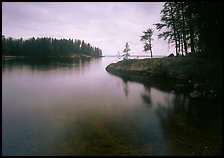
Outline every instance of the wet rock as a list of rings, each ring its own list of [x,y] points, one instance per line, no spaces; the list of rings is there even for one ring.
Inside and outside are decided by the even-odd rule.
[[[178,88],[183,88],[187,85],[181,84],[175,84],[175,87]]]
[[[210,87],[208,85],[200,83],[195,83],[194,86],[194,90],[191,95],[194,96],[192,95],[197,95],[198,93],[198,96],[200,92],[202,94],[199,96],[202,96],[206,98],[210,98],[210,99],[215,97],[216,94],[214,90],[210,89]]]
[[[169,57],[174,57],[174,54],[172,53],[167,56]]]
[[[195,91],[191,92],[189,96],[192,98],[198,98],[202,96],[202,93],[198,91],[194,90]]]
[[[194,85],[194,89],[196,89],[196,90],[201,92],[207,89],[206,85],[204,84],[199,83],[195,83]]]

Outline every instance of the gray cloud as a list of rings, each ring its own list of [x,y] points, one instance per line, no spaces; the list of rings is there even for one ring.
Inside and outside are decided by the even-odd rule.
[[[153,50],[154,54],[160,55],[161,54],[167,55],[169,53],[168,46],[167,42],[157,38],[158,32],[153,24],[160,21],[160,12],[164,3],[158,2],[83,2],[10,2],[3,2],[2,19],[2,32],[6,37],[10,36],[16,38],[24,37],[22,38],[39,37],[68,38],[74,38],[84,40],[89,43],[102,49],[104,54],[115,54],[119,51],[123,50],[126,42],[129,42],[132,54],[142,54],[143,44],[140,40],[140,36],[144,30],[151,26],[155,31],[154,33]]]

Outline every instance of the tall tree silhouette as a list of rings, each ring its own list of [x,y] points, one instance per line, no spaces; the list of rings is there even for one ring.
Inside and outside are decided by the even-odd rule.
[[[153,57],[152,54],[152,45],[151,41],[154,40],[152,38],[153,30],[150,28],[145,31],[143,31],[143,35],[142,35],[140,40],[144,42],[144,50],[142,51],[148,52],[146,51],[150,51],[151,55],[151,59]]]
[[[166,41],[168,38],[168,43],[173,44],[171,43],[175,43],[176,55],[179,55],[181,51],[183,55],[183,48],[186,56],[189,51],[192,53],[198,52],[202,52],[203,55],[208,57],[219,58],[221,57],[221,28],[222,30],[221,15],[222,7],[221,3],[215,2],[166,2],[163,7],[161,11],[161,23],[155,23],[156,27],[159,31],[163,29],[163,32],[158,35],[158,38],[164,38]]]

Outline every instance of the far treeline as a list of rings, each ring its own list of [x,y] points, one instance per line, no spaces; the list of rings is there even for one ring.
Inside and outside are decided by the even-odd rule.
[[[189,53],[196,54],[200,54],[205,57],[209,59],[221,59],[221,55],[222,51],[221,49],[222,45],[221,41],[222,33],[221,35],[222,29],[222,3],[214,2],[166,2],[163,7],[161,11],[161,22],[156,24],[156,28],[159,30],[163,29],[163,32],[158,35],[159,38],[163,38],[169,42],[169,43],[174,45],[176,50],[176,56],[181,55],[188,55]]]
[[[98,57],[102,56],[102,50],[97,47],[92,47],[89,43],[85,43],[84,40],[79,40],[75,39],[75,40],[71,39],[67,40],[68,39],[45,38],[47,37],[41,38],[37,38],[35,39],[34,37],[26,40],[21,39],[15,39],[10,37],[6,38],[3,34],[2,37],[2,55],[5,56],[17,56],[38,57],[55,57],[81,55],[85,55],[94,57]]]

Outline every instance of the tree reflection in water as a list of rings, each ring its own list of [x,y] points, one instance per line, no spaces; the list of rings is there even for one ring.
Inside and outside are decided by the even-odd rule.
[[[152,102],[151,100],[150,89],[151,91],[150,87],[151,88],[149,85],[144,85],[144,87],[145,91],[141,94],[142,99],[145,103],[151,107]]]
[[[128,97],[129,90],[128,85],[128,81],[124,80],[123,81],[123,89],[126,97]]]
[[[86,58],[71,58],[67,57],[61,58],[55,58],[51,57],[53,58],[36,58],[38,59],[30,58],[14,58],[7,60],[3,60],[3,68],[7,68],[7,71],[16,67],[20,68],[23,67],[27,67],[31,70],[47,70],[47,71],[51,70],[55,70],[56,68],[65,69],[69,69],[71,70],[75,68],[79,68],[76,70],[80,71],[84,71],[84,68],[87,68],[90,62],[91,61],[96,59]],[[98,60],[101,58],[97,59]]]
[[[143,83],[145,90],[142,92],[141,97],[144,103],[149,107],[155,110],[158,117],[166,139],[170,155],[222,155],[222,124],[221,101],[217,99],[212,100],[204,98],[200,99],[190,99],[188,94],[185,90],[173,92],[172,89],[173,86],[167,87],[167,83],[161,80],[159,84],[152,82],[146,82],[142,80],[135,77],[125,77],[122,74],[122,78],[124,82],[124,88],[127,95],[128,85],[126,84],[130,81]]]
[[[176,155],[217,155],[221,154],[221,146],[220,135],[219,131],[221,131],[221,119],[219,114],[217,113],[218,111],[213,109],[219,108],[217,104],[212,103],[212,101],[208,100],[190,100],[189,97],[184,94],[175,94],[170,103],[167,99],[166,105],[162,105],[158,105],[156,110],[157,114],[160,119],[161,125],[165,134],[170,152]],[[167,106],[169,103],[172,106]]]

